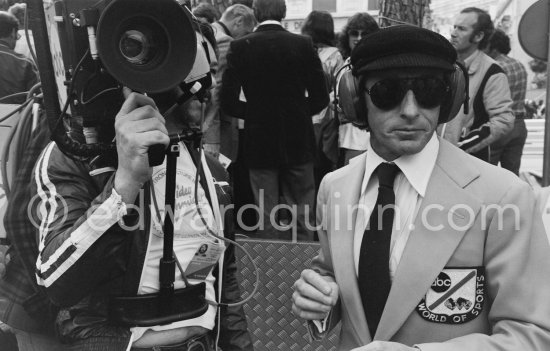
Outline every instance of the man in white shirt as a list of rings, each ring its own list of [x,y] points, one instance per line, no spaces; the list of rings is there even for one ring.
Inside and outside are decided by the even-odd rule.
[[[457,52],[458,59],[468,69],[469,81],[470,108],[468,113],[460,113],[442,129],[447,140],[458,145],[467,152],[479,158],[489,162],[491,158],[491,144],[500,140],[512,131],[515,118],[511,108],[512,102],[510,91],[506,74],[496,62],[481,50],[485,49],[494,28],[489,14],[485,11],[475,7],[470,7],[462,10],[456,19],[450,41]]]
[[[355,98],[354,114],[371,130],[370,149],[349,165],[326,176],[320,187],[317,212],[320,252],[294,285],[293,312],[309,322],[313,338],[323,337],[337,322],[342,321],[339,350],[385,351],[429,350],[546,350],[550,344],[550,304],[548,300],[550,265],[549,247],[534,196],[529,186],[512,175],[463,152],[435,134],[436,127],[456,114],[456,108],[464,99],[464,87],[458,84],[462,73],[455,65],[457,57],[454,49],[440,34],[410,26],[393,26],[368,35],[352,54],[353,76],[347,77],[355,81],[348,93]]]

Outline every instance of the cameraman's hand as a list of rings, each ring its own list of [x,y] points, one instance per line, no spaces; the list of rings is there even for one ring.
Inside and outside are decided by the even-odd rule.
[[[116,142],[118,155],[118,168],[115,177],[115,189],[121,196],[123,201],[128,204],[133,203],[139,191],[145,182],[150,179],[152,172],[148,159],[148,148],[155,144],[169,145],[169,135],[165,125],[165,121],[151,98],[137,93],[129,93],[116,118],[115,123]]]
[[[324,276],[310,269],[303,270],[300,278],[294,285],[295,290],[292,296],[293,304],[292,309],[294,314],[307,320],[320,320],[325,318],[338,301],[339,291],[338,287],[333,277],[328,276]]]

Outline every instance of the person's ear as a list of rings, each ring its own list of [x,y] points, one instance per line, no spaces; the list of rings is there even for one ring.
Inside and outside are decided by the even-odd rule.
[[[242,27],[243,25],[243,17],[241,16],[237,16],[234,20],[234,21],[233,25],[238,28],[238,27]]]
[[[475,33],[473,38],[475,43],[478,44],[482,41],[485,35],[485,33],[480,31],[476,33]]]

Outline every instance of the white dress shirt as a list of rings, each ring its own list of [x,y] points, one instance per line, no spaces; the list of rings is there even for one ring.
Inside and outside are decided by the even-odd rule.
[[[393,161],[400,170],[394,181],[394,189],[396,202],[395,213],[390,246],[390,260],[389,264],[390,276],[392,282],[407,242],[416,216],[422,200],[425,195],[428,182],[435,164],[439,148],[439,141],[435,133],[422,151],[416,154],[402,156]],[[372,175],[380,163],[386,162],[370,146],[367,151],[365,172],[362,184],[354,232],[354,261],[357,276],[362,239],[378,195],[378,177]]]

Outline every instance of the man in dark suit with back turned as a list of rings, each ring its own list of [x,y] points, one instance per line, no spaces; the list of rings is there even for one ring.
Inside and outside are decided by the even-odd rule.
[[[227,67],[223,77],[221,92],[221,107],[225,113],[245,120],[244,157],[250,169],[250,177],[256,203],[261,212],[259,227],[262,238],[284,238],[275,230],[279,228],[274,221],[278,207],[280,193],[287,205],[298,205],[293,212],[293,230],[298,229],[298,238],[310,241],[313,237],[312,230],[305,225],[313,208],[315,192],[313,172],[314,138],[311,116],[326,107],[329,101],[321,63],[310,39],[300,35],[290,33],[282,27],[281,21],[286,15],[285,0],[255,0],[253,6],[256,18],[260,24],[254,33],[232,41],[227,57]],[[243,89],[244,97],[239,94]]]

